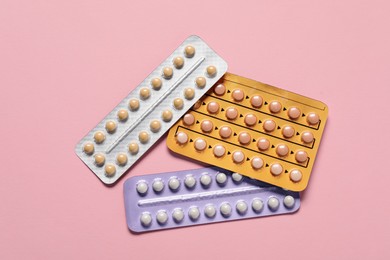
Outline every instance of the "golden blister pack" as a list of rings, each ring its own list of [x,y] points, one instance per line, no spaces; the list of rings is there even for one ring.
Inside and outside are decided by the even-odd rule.
[[[324,103],[278,88],[232,74],[226,73],[188,112],[171,129],[168,135],[167,144],[172,151],[202,162],[217,166],[293,191],[303,191],[307,186],[327,119],[328,109]]]

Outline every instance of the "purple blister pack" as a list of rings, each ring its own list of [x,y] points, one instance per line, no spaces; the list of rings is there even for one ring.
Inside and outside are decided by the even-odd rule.
[[[190,170],[171,172],[131,177],[124,184],[124,197],[127,223],[130,230],[134,232],[142,232],[227,221],[291,213],[297,211],[300,206],[300,200],[299,193],[285,190],[220,168],[213,167]]]

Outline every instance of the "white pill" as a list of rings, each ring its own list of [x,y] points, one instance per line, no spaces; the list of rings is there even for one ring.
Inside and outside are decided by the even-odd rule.
[[[263,201],[261,199],[255,198],[257,199],[253,199],[252,204],[252,209],[256,212],[260,212],[263,208]]]
[[[158,179],[154,181],[152,185],[154,191],[156,192],[160,192],[162,191],[164,187],[164,183],[160,180]]]
[[[200,214],[199,209],[196,207],[191,207],[188,212],[188,214],[191,220],[195,221],[199,218]]]
[[[187,177],[186,175],[185,182],[184,180],[186,187],[191,189],[192,188],[196,185],[196,180],[192,175],[188,175]]]
[[[152,222],[152,218],[150,214],[151,213],[146,212],[142,213],[142,214],[140,218],[140,221],[143,226],[146,227],[150,226],[151,222]]]
[[[136,188],[138,193],[142,195],[146,193],[148,189],[148,186],[146,182],[145,181],[141,181],[138,183],[137,184]]]
[[[238,201],[236,205],[236,209],[239,214],[244,215],[247,211],[248,207],[245,201]]]
[[[174,221],[178,223],[182,221],[184,217],[184,213],[182,209],[178,208],[176,210],[175,208],[172,214],[172,218],[173,216]]]
[[[222,185],[226,183],[227,179],[227,178],[226,174],[222,173],[218,173],[216,176],[216,180],[218,184]]]
[[[213,218],[216,214],[216,208],[213,206],[215,205],[209,204],[205,206],[204,210],[204,214],[209,218]]]
[[[275,197],[270,197],[268,200],[268,206],[272,211],[276,211],[278,209],[279,205],[279,200]]]
[[[232,211],[232,209],[229,203],[224,203],[220,206],[220,210],[221,214],[225,217],[229,217],[231,215]]]
[[[205,186],[209,186],[210,185],[212,180],[209,174],[203,174],[200,179],[201,184]]]
[[[177,190],[179,188],[180,184],[180,182],[177,177],[174,177],[170,178],[170,179],[168,183],[170,189],[173,190]]]
[[[167,221],[168,220],[168,216],[165,210],[160,210],[159,212],[158,210],[156,217],[157,221],[160,225],[164,225]]]
[[[232,175],[232,179],[236,182],[241,182],[243,178],[243,176],[241,174],[237,173],[233,173]]]
[[[294,206],[295,202],[295,201],[294,197],[293,197],[289,195],[288,195],[284,198],[283,202],[285,206],[285,207],[290,208],[292,208]]]
[[[183,144],[182,145],[187,143],[188,141],[188,135],[186,133],[182,132],[178,132],[176,136],[176,139],[179,144]]]

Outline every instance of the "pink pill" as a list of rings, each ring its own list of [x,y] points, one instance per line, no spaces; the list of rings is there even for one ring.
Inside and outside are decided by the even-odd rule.
[[[187,113],[189,114],[186,114],[183,118],[183,123],[188,126],[193,125],[195,121],[195,117],[191,114]]]
[[[229,107],[228,109],[227,107],[226,114],[225,112],[227,118],[230,120],[233,120],[237,118],[238,114],[238,112],[236,108]]]
[[[308,144],[313,142],[314,141],[314,137],[312,133],[307,131],[303,132],[301,135],[301,139],[303,142]]]
[[[194,143],[194,146],[197,151],[202,151],[206,148],[207,144],[205,140],[201,138],[197,138]]]
[[[214,89],[214,92],[216,95],[221,96],[225,94],[226,88],[223,84],[221,84],[217,85]]]
[[[269,149],[270,144],[269,140],[268,140],[265,138],[260,138],[257,143],[257,148],[258,146],[259,150],[264,151]]]
[[[318,124],[319,120],[319,115],[315,113],[309,113],[307,116],[307,121],[310,125],[314,125]]]
[[[188,135],[186,133],[182,132],[178,132],[176,136],[176,139],[179,144],[184,144],[188,142]]]
[[[240,151],[235,151],[234,153],[233,151],[232,157],[233,161],[238,164],[238,163],[242,163],[244,161],[245,157],[244,153]]]
[[[244,98],[244,92],[240,89],[235,89],[234,91],[233,89],[232,96],[234,100],[239,102],[243,100]]]
[[[299,108],[295,107],[290,107],[292,108],[289,108],[287,112],[289,117],[289,118],[294,120],[299,118],[301,114],[301,110],[300,112]]]
[[[239,139],[240,144],[245,145],[249,144],[251,140],[251,137],[249,133],[245,132],[241,132],[238,136],[238,141]]]
[[[260,108],[262,105],[263,101],[262,97],[258,95],[255,95],[251,97],[250,101],[252,106],[256,108]]]
[[[290,174],[290,178],[293,182],[297,182],[301,181],[302,177],[302,175],[301,171],[295,169],[291,171]]]
[[[276,152],[278,156],[283,157],[287,156],[289,152],[289,149],[287,145],[281,144],[276,147]]]
[[[251,161],[251,165],[253,169],[257,170],[263,167],[264,162],[263,161],[260,157],[253,157]]]
[[[220,128],[219,133],[221,137],[225,139],[230,137],[232,133],[232,132],[231,128],[227,126],[224,126]]]
[[[269,108],[270,112],[275,113],[281,112],[280,111],[282,107],[280,102],[276,101],[272,101],[269,105]]]
[[[272,120],[265,120],[263,124],[263,127],[265,131],[270,132],[274,131],[274,130],[276,127],[276,123]]]
[[[278,163],[275,163],[271,165],[270,170],[271,174],[275,176],[276,176],[280,175],[283,171],[283,167]]]
[[[308,158],[308,154],[304,151],[302,150],[300,150],[295,153],[295,158],[297,162],[302,163],[306,162]]]
[[[220,145],[216,145],[213,149],[213,152],[216,157],[221,157],[225,154],[226,150],[224,147],[225,146]]]
[[[207,106],[207,111],[212,114],[214,114],[218,113],[219,109],[219,104],[217,102],[211,101],[213,102],[209,102]]]
[[[295,132],[294,128],[291,126],[284,126],[282,129],[282,135],[286,138],[290,138],[294,136]]]
[[[248,126],[252,126],[256,124],[257,122],[257,117],[255,115],[251,114],[247,114],[244,119],[245,124]]]
[[[203,120],[201,123],[201,129],[203,132],[207,132],[207,133],[212,131],[213,129],[213,123],[209,120]]]

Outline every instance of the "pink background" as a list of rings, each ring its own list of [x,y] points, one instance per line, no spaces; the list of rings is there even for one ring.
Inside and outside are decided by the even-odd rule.
[[[390,17],[388,0],[336,0],[316,1],[310,0],[225,1],[219,4],[208,1],[164,1],[160,3],[121,1],[33,1],[1,0],[0,5],[0,114],[1,118],[0,251],[0,259],[155,259],[159,258],[212,259],[390,259],[390,206],[388,189],[390,185],[389,148]],[[136,235],[129,232],[126,226],[122,193],[123,182],[130,176],[166,171],[196,168],[201,165],[172,156],[162,141],[114,187],[105,187],[77,157],[73,151],[75,144],[191,33],[199,35],[228,62],[230,72],[284,88],[325,102],[330,108],[329,119],[309,187],[302,195],[302,207],[297,214],[193,227]]]

